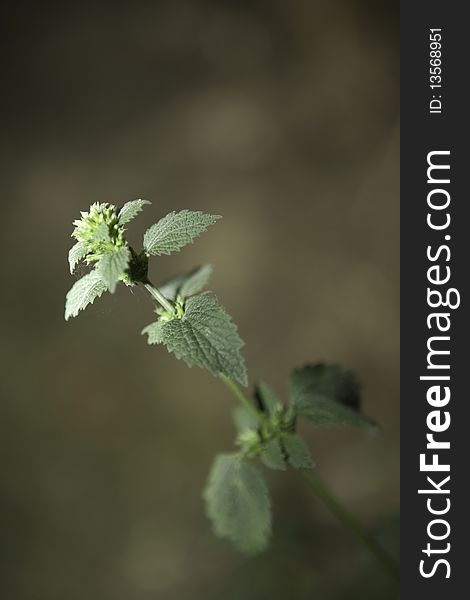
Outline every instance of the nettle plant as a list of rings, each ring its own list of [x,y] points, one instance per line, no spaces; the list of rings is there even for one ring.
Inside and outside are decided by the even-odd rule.
[[[145,232],[142,251],[135,251],[125,239],[126,226],[150,202],[139,199],[125,203],[120,209],[109,203],[95,203],[75,221],[72,235],[77,241],[68,254],[70,272],[74,273],[79,262],[84,261],[91,271],[76,281],[66,296],[65,320],[75,316],[108,290],[113,294],[119,281],[129,287],[142,284],[156,302],[154,321],[143,329],[149,344],[161,344],[190,367],[197,366],[206,369],[221,380],[242,404],[233,413],[236,431],[235,452],[220,454],[215,458],[204,493],[207,514],[217,535],[228,539],[242,552],[257,553],[265,549],[270,539],[272,518],[267,485],[254,461],[258,460],[269,469],[283,471],[290,467],[297,469],[330,510],[362,541],[392,575],[397,576],[397,568],[393,560],[384,549],[338,502],[315,473],[313,460],[308,446],[296,430],[297,421],[302,418],[318,427],[348,425],[374,430],[375,423],[360,412],[360,387],[355,375],[339,365],[318,363],[293,370],[288,380],[288,399],[285,403],[268,384],[261,382],[255,383],[251,399],[240,388],[248,386],[247,370],[241,351],[244,344],[231,318],[212,293],[202,291],[208,284],[213,267],[206,265],[157,287],[148,278],[148,258],[178,252],[222,217],[197,211],[184,210],[169,213]]]

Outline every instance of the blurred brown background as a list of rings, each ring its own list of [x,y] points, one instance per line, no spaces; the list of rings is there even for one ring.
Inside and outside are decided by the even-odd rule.
[[[121,203],[140,196],[154,201],[132,225],[129,239],[137,245],[144,229],[170,210],[185,208],[221,213],[225,218],[179,255],[154,261],[152,277],[156,282],[207,261],[215,265],[212,287],[240,327],[251,377],[261,376],[283,393],[290,368],[321,359],[339,361],[357,370],[364,384],[364,409],[384,426],[382,435],[374,440],[358,431],[303,428],[322,476],[351,510],[390,544],[396,545],[398,494],[398,2],[389,0],[193,1],[36,4],[4,1],[1,8],[4,73],[2,91],[2,262],[0,443],[1,487],[1,597],[9,600],[298,599],[342,600],[394,598],[395,590],[348,533],[335,522],[294,473],[268,475],[273,496],[274,538],[268,553],[251,559],[236,554],[227,543],[212,537],[200,495],[215,452],[232,450],[231,397],[219,382],[203,371],[189,369],[160,348],[149,348],[139,331],[152,320],[152,305],[142,290],[117,289],[67,325],[63,319],[64,295],[73,282],[66,259],[73,219],[94,200]]]

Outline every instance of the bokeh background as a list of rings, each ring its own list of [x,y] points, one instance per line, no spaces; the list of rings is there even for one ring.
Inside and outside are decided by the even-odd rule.
[[[2,239],[0,456],[1,484],[0,537],[1,597],[16,600],[304,599],[337,600],[393,598],[397,592],[359,545],[325,510],[294,473],[268,474],[275,512],[272,547],[260,557],[245,558],[211,534],[200,495],[215,452],[232,450],[234,433],[229,412],[235,403],[221,384],[205,372],[188,368],[160,348],[148,347],[139,330],[152,320],[152,304],[142,290],[117,289],[67,325],[63,319],[64,295],[73,282],[66,265],[73,219],[93,201],[124,202],[141,196],[154,202],[134,222],[128,236],[137,247],[144,229],[170,210],[188,208],[223,214],[224,218],[192,246],[171,257],[153,261],[152,278],[157,282],[207,261],[215,265],[212,287],[239,325],[251,378],[261,376],[283,393],[290,368],[318,360],[336,360],[356,370],[364,385],[364,410],[383,425],[382,435],[374,439],[354,430],[319,430],[303,427],[321,474],[344,503],[391,548],[397,548],[398,482],[398,2],[389,0],[168,1],[91,3],[3,2],[1,6],[3,75],[2,94]]]

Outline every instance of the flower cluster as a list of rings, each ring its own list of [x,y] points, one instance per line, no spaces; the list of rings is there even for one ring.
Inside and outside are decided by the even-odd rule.
[[[90,206],[89,212],[81,211],[81,218],[74,221],[73,223],[75,227],[72,236],[85,248],[86,252],[85,259],[88,265],[97,262],[106,254],[125,245],[124,232],[125,230],[123,225],[119,223],[117,211],[115,206],[107,203],[95,203]]]

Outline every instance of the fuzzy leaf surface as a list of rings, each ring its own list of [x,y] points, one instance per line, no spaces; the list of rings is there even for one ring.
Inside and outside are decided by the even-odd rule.
[[[313,468],[314,464],[308,447],[303,439],[300,435],[293,433],[288,433],[283,436],[282,440],[282,444],[286,453],[288,462],[295,468],[300,469],[306,469]]]
[[[280,443],[279,439],[273,439],[268,442],[264,446],[260,455],[260,458],[264,465],[272,469],[281,470],[285,470],[286,468],[285,460],[283,450]]]
[[[127,223],[137,216],[143,209],[144,205],[151,204],[148,200],[140,199],[135,200],[126,202],[119,211],[118,216],[119,225],[123,225]]]
[[[221,217],[216,215],[212,215],[198,211],[191,211],[186,209],[179,212],[171,212],[147,230],[144,235],[144,249],[148,255],[168,255],[179,250],[186,245],[190,243],[198,236]]]
[[[148,334],[148,344],[158,344],[163,343],[163,321],[157,321],[147,326],[142,330],[142,334]]]
[[[256,430],[258,426],[258,422],[253,416],[245,407],[239,406],[234,409],[232,414],[235,427],[238,434],[242,434],[249,430]]]
[[[350,425],[359,427],[374,428],[376,424],[359,411],[360,387],[355,375],[350,371],[334,364],[324,364],[320,363],[315,365],[309,365],[293,371],[289,379],[289,392],[297,415],[319,426]]]
[[[118,280],[126,271],[129,265],[130,255],[130,249],[126,246],[121,246],[121,247],[105,254],[98,262],[96,269],[99,274],[108,287],[110,292],[114,293]]]
[[[215,375],[223,374],[238,381],[243,385],[247,385],[247,375],[245,363],[240,351],[244,344],[238,334],[236,326],[224,309],[214,298],[206,295],[197,295],[188,299],[185,304],[185,314],[180,318],[166,322],[162,324],[163,342],[169,351],[174,353],[177,358],[185,361],[187,365],[191,367],[195,365],[208,370]]]
[[[67,320],[71,317],[77,316],[80,310],[84,310],[88,305],[93,303],[95,299],[101,296],[107,289],[107,285],[95,270],[76,281],[66,296],[65,319]]]
[[[264,382],[261,381],[256,384],[255,389],[255,398],[257,402],[259,407],[262,411],[266,412],[271,415],[275,413],[277,409],[281,408],[282,404],[279,398],[272,388]]]
[[[68,256],[68,260],[70,269],[70,273],[73,274],[76,266],[86,255],[88,251],[88,247],[86,243],[82,242],[77,242],[69,251]]]
[[[196,294],[202,290],[207,284],[213,271],[212,265],[204,265],[187,274],[179,276],[167,282],[158,289],[170,300],[174,301],[179,294],[184,298]]]
[[[264,480],[256,468],[244,460],[237,454],[220,454],[214,461],[204,493],[207,515],[213,523],[214,532],[221,537],[228,538],[240,551],[253,554],[260,552],[267,547],[271,531],[271,511],[267,487]]]

